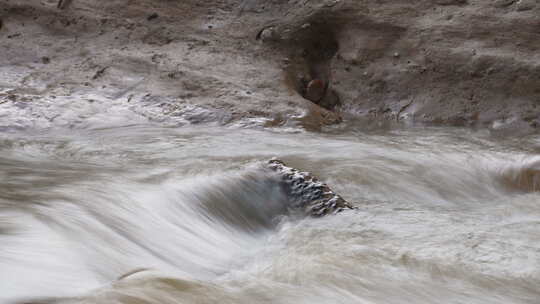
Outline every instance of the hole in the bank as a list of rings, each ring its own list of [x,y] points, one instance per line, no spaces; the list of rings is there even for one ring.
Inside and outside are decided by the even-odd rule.
[[[320,106],[329,110],[333,110],[341,103],[337,93],[331,86],[332,77],[331,72],[332,60],[338,51],[339,47],[332,25],[324,23],[312,23],[307,26],[303,26],[301,30],[296,33],[291,51],[291,63],[286,70],[289,83],[292,85],[296,92],[306,99]]]

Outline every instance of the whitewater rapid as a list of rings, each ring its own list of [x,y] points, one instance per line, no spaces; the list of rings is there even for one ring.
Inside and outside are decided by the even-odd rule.
[[[485,132],[460,129],[419,127],[365,132],[359,128],[337,128],[318,133],[193,126],[170,128],[144,124],[99,128],[33,131],[7,130],[0,140],[0,303],[540,303],[540,192],[540,137],[496,138]],[[280,187],[281,177],[262,165],[275,156],[293,167],[313,173],[357,208],[319,218],[311,218],[292,208],[290,195]]]

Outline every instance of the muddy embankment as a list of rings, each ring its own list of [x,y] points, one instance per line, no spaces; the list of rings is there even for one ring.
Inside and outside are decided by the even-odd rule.
[[[379,121],[428,123],[475,126],[523,132],[536,132],[540,124],[540,7],[536,0],[431,0],[415,1],[305,0],[197,1],[64,0],[59,9],[57,0],[1,0],[0,5],[0,99],[2,128],[65,125],[72,126],[117,119],[150,120],[177,125],[188,123],[208,123],[266,126],[301,126],[312,129],[346,120],[373,118]]]

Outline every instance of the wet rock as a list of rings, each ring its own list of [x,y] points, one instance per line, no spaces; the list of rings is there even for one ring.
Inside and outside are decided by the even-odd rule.
[[[326,87],[323,81],[319,79],[314,79],[309,82],[306,88],[305,98],[313,102],[318,103],[324,96],[326,91]]]
[[[283,177],[282,187],[284,188],[285,192],[289,194],[292,202],[292,207],[302,209],[308,214],[315,217],[338,213],[347,210],[357,209],[354,206],[346,201],[340,196],[330,189],[330,187],[313,176],[308,172],[302,172],[287,166],[281,160],[273,159],[268,162],[269,168]]]

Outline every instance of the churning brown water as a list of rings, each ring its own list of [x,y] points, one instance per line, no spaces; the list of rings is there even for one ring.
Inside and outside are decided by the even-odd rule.
[[[351,127],[317,134],[205,127],[164,128],[151,126],[130,126],[110,128],[45,132],[5,131],[0,143],[0,303],[535,303],[540,303],[540,191],[540,136],[499,140],[484,133],[457,129],[420,128],[366,132]],[[276,177],[260,168],[260,163],[277,156],[291,166],[314,173],[359,209],[321,218],[308,218],[287,211],[287,197],[278,190]]]

